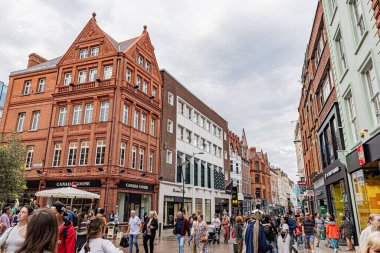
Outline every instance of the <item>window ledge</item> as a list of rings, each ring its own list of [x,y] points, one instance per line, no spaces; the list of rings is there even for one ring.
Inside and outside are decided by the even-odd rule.
[[[359,42],[355,51],[354,52],[355,55],[357,55],[359,50],[360,50],[361,47],[368,33],[368,31],[367,29],[361,38]]]
[[[29,94],[23,94],[22,92],[21,96],[23,97],[24,96],[30,96],[30,92]]]
[[[347,74],[349,69],[347,68],[346,68],[343,73],[341,77],[340,78],[339,83],[342,83],[344,79]]]
[[[37,132],[39,130],[37,129],[33,130],[31,129],[27,131],[30,132]]]
[[[380,124],[376,126],[369,132],[369,135],[372,135],[380,130]]]
[[[44,91],[40,91],[42,92],[37,92],[34,94],[41,94],[46,92]]]

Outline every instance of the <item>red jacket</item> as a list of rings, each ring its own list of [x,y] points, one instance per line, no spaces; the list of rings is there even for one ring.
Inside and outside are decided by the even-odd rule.
[[[76,232],[71,222],[65,219],[65,223],[59,228],[59,235],[57,249],[57,253],[75,253],[76,239]]]
[[[326,234],[328,238],[335,239],[339,239],[341,237],[340,232],[338,225],[334,222],[328,222],[326,226]]]

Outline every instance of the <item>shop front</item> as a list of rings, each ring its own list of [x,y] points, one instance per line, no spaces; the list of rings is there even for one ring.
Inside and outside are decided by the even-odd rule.
[[[143,219],[144,215],[149,213],[152,210],[155,193],[154,195],[154,185],[138,183],[129,182],[125,181],[120,181],[118,184],[117,202],[116,200],[119,216],[120,222],[127,222],[129,218],[130,212],[131,210],[135,210],[137,216]]]
[[[347,156],[347,167],[352,183],[353,197],[354,199],[353,204],[356,209],[358,220],[358,232],[360,232],[367,227],[367,222],[369,214],[376,213],[380,213],[380,171],[379,167],[380,151],[380,135],[377,135],[366,143],[360,146],[354,151]]]
[[[228,213],[229,213],[229,201],[230,203],[229,199],[223,198],[215,198],[215,213],[219,214],[220,216],[221,217],[222,217],[224,210]]]
[[[74,183],[78,189],[82,189],[89,192],[95,193],[100,195],[101,180],[48,180],[41,183],[41,187],[43,184],[45,189],[53,189],[67,187],[71,187]],[[99,206],[99,200],[95,199],[94,200],[88,199],[80,199],[76,198],[71,201],[71,199],[61,198],[56,198],[48,197],[44,206],[47,205],[51,206],[54,202],[58,200],[68,206],[72,204],[72,208],[78,210],[79,212],[86,211],[100,207]],[[40,202],[43,200],[41,198]]]
[[[350,201],[347,173],[346,166],[337,160],[324,169],[324,179],[326,191],[327,203],[327,211],[337,217],[342,213],[350,220],[354,219]]]
[[[320,177],[314,181],[313,185],[314,189],[314,199],[315,209],[313,210],[317,210],[317,212],[321,213],[322,216],[326,215],[327,211],[327,206],[326,191],[324,183],[324,177],[322,176]]]

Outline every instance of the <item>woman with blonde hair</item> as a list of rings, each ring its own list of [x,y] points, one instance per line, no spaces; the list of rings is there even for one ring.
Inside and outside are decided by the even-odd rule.
[[[380,251],[380,233],[379,231],[375,231],[377,232],[374,232],[367,237],[361,251],[363,253],[376,253]]]
[[[143,244],[145,252],[146,253],[153,253],[154,247],[154,242],[156,234],[157,228],[158,230],[158,220],[157,213],[154,211],[150,211],[149,216],[144,220],[143,231]],[[148,240],[149,242],[149,247],[150,251],[148,251]]]
[[[51,253],[56,252],[57,245],[59,232],[57,219],[54,213],[50,209],[43,208],[34,211],[29,220],[24,243],[22,245],[15,253]]]
[[[368,220],[367,225],[368,223],[368,227],[362,231],[360,235],[359,244],[360,248],[362,248],[364,244],[367,237],[374,232],[379,231],[380,231],[380,214],[370,214]]]
[[[223,228],[224,242],[225,244],[229,242],[228,241],[230,237],[230,220],[228,216],[226,215],[224,215],[222,220],[221,224]]]
[[[251,212],[252,216],[251,216],[254,220],[248,225],[246,230],[245,237],[246,253],[251,253],[266,252],[272,250],[272,246],[268,244],[267,244],[266,240],[263,226],[260,223],[263,217],[263,212],[257,209]]]

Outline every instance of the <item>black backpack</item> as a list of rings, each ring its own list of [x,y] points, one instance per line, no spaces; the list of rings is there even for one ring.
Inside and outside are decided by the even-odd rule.
[[[73,219],[72,223],[73,221],[73,226],[76,227],[78,226],[78,218],[77,214],[73,213],[72,215]]]

